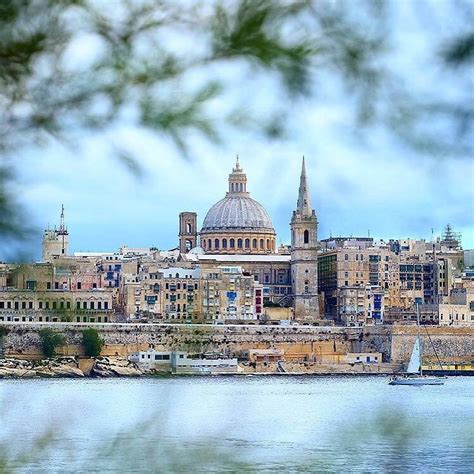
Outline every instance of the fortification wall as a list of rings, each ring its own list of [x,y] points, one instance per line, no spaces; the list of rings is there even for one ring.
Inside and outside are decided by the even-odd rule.
[[[57,351],[61,355],[82,355],[81,332],[84,328],[95,327],[106,343],[102,355],[127,355],[134,351],[147,349],[152,346],[159,350],[184,350],[191,354],[209,351],[216,351],[229,355],[238,355],[249,349],[273,347],[283,349],[287,359],[305,359],[317,362],[332,354],[344,354],[348,352],[382,352],[384,362],[402,363],[408,361],[416,334],[416,328],[408,326],[386,326],[354,328],[298,326],[285,327],[277,326],[226,326],[192,325],[115,324],[39,323],[4,323],[7,334],[3,337],[3,353],[10,357],[41,358],[39,331],[47,326],[65,335],[67,345]],[[434,347],[443,361],[463,361],[470,362],[474,356],[474,328],[461,328],[429,327],[428,330]],[[435,354],[424,329],[422,330],[425,353],[428,358],[434,358]]]

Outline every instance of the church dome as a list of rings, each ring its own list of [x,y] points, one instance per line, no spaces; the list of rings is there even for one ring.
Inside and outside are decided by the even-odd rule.
[[[225,197],[212,206],[207,213],[200,232],[200,239],[201,245],[206,253],[229,254],[259,254],[274,253],[276,236],[271,219],[262,205],[250,197],[247,187],[247,177],[240,165],[237,156],[237,161],[228,180],[229,187]]]
[[[273,231],[273,226],[270,217],[262,205],[243,192],[233,193],[229,192],[227,196],[219,201],[210,208],[204,220],[201,232],[220,230],[241,230],[250,229],[268,231]]]

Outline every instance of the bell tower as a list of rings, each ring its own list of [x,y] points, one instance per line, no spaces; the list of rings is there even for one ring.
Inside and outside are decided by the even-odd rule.
[[[317,261],[318,242],[317,237],[317,228],[318,224],[315,212],[311,205],[307,182],[304,157],[303,157],[297,205],[296,209],[293,213],[290,225],[291,229],[291,266],[292,286],[294,298],[295,319],[299,320],[312,321],[319,319],[319,307]]]
[[[179,247],[180,253],[186,253],[193,248],[197,246],[197,213],[193,212],[181,212],[179,215]]]

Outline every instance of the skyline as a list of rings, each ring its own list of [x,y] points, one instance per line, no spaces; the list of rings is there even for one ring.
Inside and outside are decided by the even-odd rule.
[[[151,195],[149,201],[145,200],[144,192],[139,186],[151,187],[151,177],[136,180],[122,175],[122,179],[129,180],[129,187],[138,191],[133,200],[133,205],[142,200],[143,207],[139,214],[128,215],[126,223],[124,217],[116,214],[107,216],[101,222],[99,209],[104,211],[103,204],[97,205],[97,214],[90,213],[81,217],[82,206],[77,206],[69,199],[65,199],[66,218],[71,240],[71,251],[114,251],[122,245],[137,247],[155,246],[164,250],[175,247],[177,243],[178,223],[178,214],[182,211],[197,211],[199,229],[207,211],[212,205],[224,196],[226,190],[227,176],[236,157],[230,155],[222,165],[213,167],[211,163],[188,163],[179,179],[185,183],[183,187],[176,186],[172,175],[165,194],[162,188],[150,189]],[[270,171],[268,162],[263,164],[253,163],[240,155],[240,161],[248,176],[250,194],[268,210],[278,234],[278,243],[289,243],[289,222],[292,211],[296,205],[299,171],[301,155],[289,162],[288,175],[283,174],[271,177],[278,185],[269,190],[261,186]],[[354,215],[357,225],[352,228],[347,220],[338,220],[337,216],[331,215],[333,209],[340,209],[347,214],[352,212],[350,208],[344,209],[343,200],[336,202],[324,202],[324,196],[318,195],[317,190],[328,184],[321,181],[323,172],[318,176],[317,162],[306,155],[309,188],[311,197],[319,219],[319,239],[340,235],[367,236],[369,231],[371,237],[384,239],[393,238],[417,238],[431,239],[431,227],[426,226],[425,232],[401,233],[392,233],[388,230],[378,229],[377,222],[370,222],[361,217],[371,211],[370,204],[360,212],[360,216]],[[160,196],[164,199],[168,192],[172,206],[162,202],[157,203],[159,208],[167,207],[167,212],[159,215],[142,229],[158,229],[154,236],[149,231],[137,232],[127,224],[139,225],[140,216],[149,211],[156,198],[155,192]],[[433,226],[435,237],[443,231],[445,224],[450,223],[456,231],[463,232],[463,248],[469,248],[469,237],[454,219],[446,219],[444,214],[440,219],[438,227]],[[57,204],[51,200],[50,205],[53,214],[44,222],[43,227],[58,225],[61,202]],[[193,179],[194,174],[206,175],[214,186],[208,188],[201,186],[201,179]],[[186,204],[192,196],[196,205]],[[88,215],[91,219],[91,224],[87,223]],[[36,254],[40,247],[38,239]],[[354,206],[360,206],[356,199]],[[284,156],[279,156],[280,161],[284,160]],[[126,215],[130,210],[123,210]]]

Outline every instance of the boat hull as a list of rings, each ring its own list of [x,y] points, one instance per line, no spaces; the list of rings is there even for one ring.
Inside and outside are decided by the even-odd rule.
[[[445,383],[442,379],[434,377],[404,377],[402,378],[396,378],[390,381],[388,385],[409,385],[413,386],[434,385],[442,385]]]

